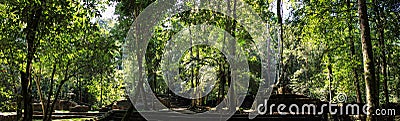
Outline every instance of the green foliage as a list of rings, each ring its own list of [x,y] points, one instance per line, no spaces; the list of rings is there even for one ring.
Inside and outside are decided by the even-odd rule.
[[[35,0],[31,1],[23,0],[0,1],[0,111],[12,111],[17,109],[16,103],[21,95],[21,74],[26,72],[28,57],[28,35],[34,35],[33,49],[32,79],[28,86],[33,90],[34,101],[61,99],[69,99],[68,93],[73,93],[77,95],[71,99],[82,104],[87,104],[95,108],[110,104],[117,100],[124,99],[124,84],[122,78],[122,49],[126,35],[135,19],[154,0]],[[345,93],[348,97],[348,102],[355,102],[357,98],[357,87],[362,93],[360,97],[364,97],[363,65],[357,7],[354,0],[347,6],[346,1],[304,1],[298,2],[292,0],[283,2],[290,7],[290,11],[283,23],[283,65],[279,69],[283,71],[292,93],[306,95],[327,101],[331,100],[329,94],[333,97],[340,93]],[[171,37],[183,29],[194,25],[205,24],[210,24],[225,30],[237,39],[237,45],[242,47],[248,60],[250,72],[250,85],[248,95],[253,96],[257,93],[258,85],[261,81],[261,63],[253,39],[245,28],[232,18],[214,11],[193,9],[167,18],[159,23],[155,28],[145,55],[145,63],[148,75],[148,80],[154,92],[159,95],[166,95],[170,93],[164,81],[160,65],[166,44]],[[400,59],[400,23],[398,5],[395,0],[391,0],[384,2],[368,3],[373,47],[375,66],[378,76],[381,98],[384,98],[383,79],[387,77],[389,97],[391,102],[400,102],[400,96],[400,67],[398,63]],[[201,74],[200,70],[206,65],[214,67],[210,70],[217,72],[217,78],[212,80],[217,82],[214,89],[206,100],[217,100],[221,96],[226,96],[229,82],[229,65],[225,57],[215,48],[204,46],[196,46],[185,52],[181,58],[180,72],[181,78],[191,82],[195,85],[202,85],[192,77]],[[254,9],[265,22],[271,25],[269,32],[276,32],[278,19],[275,15],[274,0],[243,0]],[[116,19],[102,19],[100,13],[111,2],[116,2]],[[383,65],[383,57],[387,58],[387,75],[382,75],[380,69]],[[272,34],[272,42],[275,46],[274,50],[279,50],[277,38],[277,34]],[[379,30],[383,30],[384,39],[383,46],[381,43]],[[35,20],[38,20],[37,26],[33,26]],[[354,43],[354,54],[351,50]],[[56,94],[59,89],[61,94]]]
[[[33,89],[35,101],[47,100],[48,96],[51,96],[50,100],[54,100],[57,90],[62,90],[58,99],[68,99],[67,94],[72,90],[82,89],[87,86],[91,90],[97,90],[98,86],[104,88],[104,97],[109,97],[104,102],[108,104],[122,97],[121,94],[122,76],[117,68],[119,61],[115,58],[120,55],[120,48],[117,40],[113,39],[107,27],[111,27],[113,21],[95,20],[99,15],[100,11],[108,1],[74,1],[70,0],[54,1],[34,1],[34,4],[27,1],[7,1],[0,4],[1,13],[0,14],[1,32],[0,52],[1,100],[1,107],[6,106],[1,111],[8,110],[12,107],[15,111],[15,104],[16,98],[20,93],[20,71],[24,72],[27,51],[26,46],[25,34],[27,29],[34,29],[26,27],[32,20],[31,16],[26,16],[31,14],[31,8],[35,5],[39,7],[34,8],[41,9],[39,24],[35,33],[36,39],[34,41],[36,52],[34,53],[32,77],[32,81],[30,85]],[[103,78],[107,78],[105,82],[100,82],[105,85],[98,85],[94,87],[88,85],[99,80],[103,80]],[[80,102],[83,100],[75,100],[79,103],[89,103],[101,101],[98,97],[93,100],[86,100],[86,102]],[[94,97],[99,96],[99,93],[93,92]],[[39,99],[41,93],[43,98]],[[51,83],[53,79],[55,83]],[[75,85],[77,83],[82,85]],[[39,86],[34,85],[39,84]]]

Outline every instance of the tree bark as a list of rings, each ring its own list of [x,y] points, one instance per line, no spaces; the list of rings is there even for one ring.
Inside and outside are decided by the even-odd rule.
[[[140,74],[139,75],[139,79],[138,84],[136,88],[139,92],[135,96],[134,102],[136,102],[137,98],[137,97],[140,93],[143,97],[142,101],[144,102],[144,108],[147,109],[148,109],[147,100],[146,96],[147,97],[146,93],[144,89],[143,83],[144,83],[142,72],[146,70],[144,70],[142,65],[143,61],[143,54],[146,54],[144,52],[142,55],[141,51],[145,51],[143,50],[138,50],[140,51],[136,51],[136,53],[138,61],[138,70]],[[137,7],[135,11],[135,15],[138,15],[141,8]],[[138,43],[136,40],[136,45],[142,46],[141,45],[141,43]],[[137,26],[138,28],[140,26],[136,25],[137,27],[136,28],[137,30],[135,31],[138,32],[138,30]],[[136,35],[140,35],[137,33],[136,33]],[[132,112],[128,112],[126,113],[130,113]],[[133,17],[135,18],[138,16]],[[138,36],[134,36],[136,37]],[[137,38],[136,39],[137,41]]]
[[[194,83],[195,77],[195,71],[193,63],[190,68],[191,68],[191,73],[190,77],[191,87],[192,88],[196,87]],[[190,61],[191,60],[194,58],[193,51],[194,47],[193,46],[193,41],[191,37],[190,42],[190,47],[191,45],[190,52],[190,59],[191,57]],[[190,109],[195,109],[196,107],[196,101],[197,101],[196,99],[192,99],[191,105]],[[189,35],[191,35],[192,34],[190,28],[189,31]]]
[[[278,35],[280,43],[279,61],[279,65],[278,74],[279,72],[278,85],[279,89],[278,93],[281,94],[285,94],[286,91],[285,90],[287,82],[286,81],[284,78],[285,78],[283,64],[283,45],[284,41],[283,34],[283,28],[282,15],[281,10],[282,2],[281,0],[277,0],[277,13],[279,28],[279,35]]]
[[[353,27],[352,24],[353,19],[352,21],[351,6],[351,1],[349,0],[347,0],[347,12],[349,16],[348,19],[348,27],[349,35],[350,49],[351,53],[350,57],[352,61],[356,61],[357,60],[356,55],[354,42],[352,34]],[[354,84],[356,88],[356,93],[357,103],[361,103],[363,102],[362,100],[360,87],[359,80],[359,76],[357,70],[357,64],[354,64],[352,68],[352,70],[354,74]]]
[[[57,103],[59,95],[60,95],[61,89],[64,83],[69,80],[72,76],[68,74],[68,73],[70,66],[70,61],[68,61],[66,65],[66,69],[64,75],[65,73],[63,80],[62,79],[59,85],[58,85],[56,93],[54,98],[55,98],[51,104],[50,109],[49,111],[48,109],[48,116],[47,120],[50,121],[52,117],[53,112],[55,104],[56,103]],[[50,100],[47,101],[50,102]]]
[[[53,93],[54,79],[55,74],[57,69],[55,68],[57,68],[56,64],[57,63],[53,64],[53,68],[50,81],[50,86],[49,93],[47,97],[46,104],[46,108],[45,106],[43,117],[43,121],[47,121],[48,120],[47,118],[49,117],[46,117],[50,114],[48,112],[50,109],[50,103],[51,97]],[[42,103],[44,103],[43,101]]]
[[[331,55],[328,54],[328,63],[327,67],[328,71],[328,75],[327,75],[329,82],[329,101],[332,101],[333,98],[332,98],[334,94],[334,91],[332,91],[333,75],[332,67],[331,60],[332,60]]]
[[[101,77],[100,82],[100,103],[99,105],[100,109],[103,103],[103,71],[100,75],[100,79]]]
[[[228,92],[230,96],[229,101],[229,110],[236,110],[236,102],[235,85],[236,77],[234,76],[238,75],[230,72],[236,72],[236,70],[230,70],[228,74],[228,82],[229,88]],[[228,19],[228,21],[226,24],[226,29],[231,36],[235,37],[236,26],[236,22],[235,21],[237,17],[236,14],[236,0],[233,0],[233,5],[231,5],[231,0],[228,0],[227,11],[228,9],[227,13],[232,15],[233,17],[233,21],[232,19]],[[236,41],[234,40],[228,40],[228,44],[227,48],[229,52],[229,54],[233,56],[234,55],[236,54]],[[235,65],[230,65],[231,67],[231,68]],[[224,38],[225,40],[225,36],[224,34]]]
[[[363,59],[364,67],[364,76],[366,88],[366,97],[367,103],[371,108],[366,112],[368,112],[367,117],[367,121],[375,121],[375,117],[376,118],[373,114],[374,111],[377,104],[376,98],[377,98],[376,88],[375,73],[373,55],[371,40],[369,22],[368,24],[368,19],[366,1],[364,0],[358,0],[358,10],[360,22],[362,46]]]
[[[36,54],[36,50],[37,42],[36,33],[38,30],[39,21],[41,17],[42,13],[42,9],[40,6],[36,7],[37,4],[33,4],[31,7],[34,9],[26,16],[30,17],[27,20],[27,26],[25,30],[26,32],[27,52],[25,72],[22,73],[21,78],[22,93],[24,104],[24,114],[23,121],[32,121],[33,110],[32,105],[32,98],[30,86],[32,81],[31,77],[32,75],[32,65],[34,57],[35,52]],[[30,7],[28,7],[24,9],[28,9]]]
[[[35,81],[37,89],[41,104],[42,108],[42,110],[43,116],[45,113],[45,106],[43,96],[43,92],[42,94],[40,83],[41,77],[38,77],[41,76],[42,70],[41,66],[39,70],[39,75],[40,76],[36,76],[36,80]]]
[[[196,60],[197,58],[196,67],[196,74],[195,78],[196,82],[196,87],[199,86],[200,79],[199,75],[200,77],[200,68],[199,61],[201,61],[200,56],[200,47],[197,47],[196,50]],[[203,98],[199,98],[195,100],[197,100],[197,105],[200,106],[202,105],[202,101],[200,100]],[[201,94],[200,90],[195,89],[196,94],[199,94],[196,96],[201,96]]]
[[[381,61],[380,66],[381,68],[380,73],[383,77],[383,87],[385,100],[385,104],[388,104],[389,102],[388,88],[387,81],[387,68],[386,53],[386,48],[384,36],[384,26],[386,18],[385,19],[384,13],[377,0],[374,0],[374,9],[377,19],[376,17],[377,29],[378,37],[380,49],[380,57]]]
[[[52,115],[54,110],[55,104],[56,103],[57,103],[59,95],[61,91],[61,89],[63,85],[66,81],[67,80],[62,80],[60,84],[58,85],[56,93],[54,98],[55,98],[51,104],[51,109],[50,107],[49,114],[47,120],[47,121],[51,121]]]

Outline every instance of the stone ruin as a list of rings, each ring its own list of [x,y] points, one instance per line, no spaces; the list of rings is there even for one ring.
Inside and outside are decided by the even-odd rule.
[[[78,105],[76,102],[67,100],[59,100],[55,103],[54,108],[54,110],[65,110],[73,112],[85,112],[89,111],[89,107],[84,105]],[[36,111],[40,111],[41,113],[42,109],[42,104],[40,103],[34,103],[32,104],[33,106],[33,110]],[[47,101],[45,101],[43,102],[47,104]]]

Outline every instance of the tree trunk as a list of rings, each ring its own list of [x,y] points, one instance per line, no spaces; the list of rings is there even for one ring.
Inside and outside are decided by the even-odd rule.
[[[200,77],[200,66],[199,64],[201,63],[197,62],[196,63],[196,74],[195,78],[196,82],[196,87],[200,86],[199,85],[200,80],[198,79],[200,79],[199,75]],[[197,47],[196,50],[196,57],[198,60],[199,61],[201,60],[199,54],[200,56],[200,47]],[[201,91],[196,88],[195,90],[195,94],[199,94],[198,95],[196,95],[200,97],[201,95]],[[195,100],[197,100],[197,105],[199,106],[203,105],[200,103],[202,103],[201,99],[203,98],[199,98]]]
[[[378,37],[380,50],[380,74],[382,75],[384,96],[385,100],[384,99],[385,104],[384,108],[388,108],[389,100],[389,95],[387,77],[387,70],[386,49],[385,41],[384,36],[384,28],[386,21],[385,22],[386,18],[385,17],[383,8],[380,6],[379,1],[375,0],[373,0],[374,4],[374,9],[376,16],[376,20]],[[389,118],[385,120],[394,120]],[[381,82],[376,82],[379,83]],[[379,77],[378,78],[379,80]]]
[[[37,89],[41,104],[42,108],[42,110],[43,116],[45,113],[45,106],[43,96],[43,94],[41,90],[40,83],[41,77],[38,77],[41,76],[42,70],[41,66],[39,70],[39,75],[40,76],[36,76],[36,80],[35,81]]]
[[[39,21],[41,17],[42,13],[42,7],[37,5],[38,4],[33,3],[33,5],[29,7],[35,8],[26,16],[28,17],[27,22],[27,26],[25,29],[26,33],[27,51],[26,63],[25,72],[22,73],[21,78],[22,93],[24,104],[24,116],[23,120],[26,121],[32,121],[33,110],[32,105],[32,99],[30,85],[31,87],[32,66],[34,55],[36,52],[36,46],[38,46],[37,40],[36,37],[36,33],[38,29]],[[45,2],[42,0],[42,4],[43,3]]]
[[[55,99],[53,101],[51,105],[51,107],[48,113],[49,113],[47,120],[47,121],[51,121],[52,119],[51,120],[53,112],[54,111],[55,103],[57,103],[59,95],[60,95],[61,89],[63,85],[67,80],[62,80],[60,84],[58,85],[57,90],[55,95]]]
[[[22,78],[23,76],[22,83],[22,93],[24,105],[24,111],[23,115],[24,113],[23,121],[31,121],[32,119],[33,112],[32,105],[32,101],[31,92],[28,85],[29,85],[30,79],[30,77],[29,79],[26,73],[21,74],[23,75]],[[28,67],[29,68],[31,66],[30,63]],[[26,69],[29,70],[30,70],[30,69]]]
[[[283,61],[283,45],[284,41],[283,34],[283,25],[281,11],[282,2],[281,0],[277,0],[277,13],[279,28],[279,33],[278,37],[280,44],[279,56],[280,56],[279,62],[278,77],[279,75],[278,82],[278,87],[279,89],[278,94],[284,94],[286,89],[285,90],[287,82],[285,82],[284,70]]]
[[[362,46],[363,59],[364,67],[364,76],[366,88],[366,99],[367,103],[371,108],[368,110],[367,121],[375,121],[375,116],[373,116],[374,109],[377,104],[376,98],[377,98],[376,88],[375,73],[372,47],[370,33],[370,29],[368,21],[367,9],[366,2],[365,0],[358,0],[358,10],[360,22]]]
[[[190,68],[191,70],[190,69],[191,73],[190,76],[191,88],[192,88],[196,87],[194,82],[195,78],[195,74],[194,65],[192,64]],[[191,46],[190,51],[190,59],[191,57],[190,61],[191,60],[194,58],[193,51],[194,47],[193,49],[193,41],[191,37],[190,42],[190,48]],[[190,109],[195,109],[196,107],[196,99],[192,99],[191,101],[191,105]],[[191,35],[192,34],[190,28],[189,31],[189,35]]]
[[[332,66],[331,62],[332,58],[331,60],[331,55],[328,55],[328,63],[327,67],[328,71],[328,77],[327,75],[329,82],[329,99],[330,103],[332,100],[333,94],[334,96],[334,91],[332,91],[333,76]]]
[[[236,106],[237,100],[235,92],[235,83],[237,80],[237,78],[235,77],[233,83],[231,80],[231,85],[230,85],[231,87],[229,91],[230,91],[231,98],[230,100],[230,104],[231,110],[236,110]],[[232,25],[231,34],[234,38],[235,37],[236,27],[236,23],[237,22],[233,21],[236,20],[237,16],[236,14],[237,0],[232,0],[234,1],[233,6],[233,15],[234,20],[232,21],[233,22]],[[236,40],[232,40],[230,45],[231,49],[232,55],[236,55]],[[230,76],[235,76],[238,74],[234,74]]]
[[[47,103],[45,108],[44,111],[43,117],[43,121],[47,121],[48,120],[47,118],[49,117],[47,117],[49,114],[48,110],[49,111],[50,109],[50,103],[51,97],[53,93],[54,79],[55,74],[57,69],[55,68],[57,68],[56,64],[57,63],[53,64],[53,68],[50,81],[50,86],[49,93],[47,97],[46,103]],[[42,103],[44,103],[43,101]]]
[[[380,6],[377,0],[374,0],[374,10],[377,18],[376,18],[378,37],[380,50],[380,55],[381,61],[380,66],[381,68],[380,73],[383,77],[383,87],[385,99],[385,104],[388,104],[389,102],[388,88],[387,81],[387,68],[386,53],[386,47],[384,37],[384,24],[386,23],[385,21],[386,19],[384,15],[384,12]]]
[[[144,107],[146,109],[148,109],[147,102],[147,98],[145,97],[147,97],[146,93],[144,89],[143,83],[144,83],[142,72],[146,71],[144,70],[142,65],[143,61],[143,57],[141,51],[145,51],[143,50],[139,51],[135,51],[137,52],[138,64],[139,67],[138,67],[140,75],[139,73],[139,80],[138,84],[139,88],[137,88],[143,97]],[[136,14],[134,15],[138,15],[139,14],[139,10],[136,10]],[[138,34],[136,33],[136,35],[140,35]],[[138,32],[138,30],[135,31]],[[139,45],[139,43],[136,44]],[[136,26],[138,26],[137,24]],[[143,54],[145,54],[144,52]]]
[[[230,70],[228,74],[228,82],[229,88],[228,92],[230,96],[229,101],[229,110],[236,110],[236,102],[235,85],[236,77],[234,76],[238,75],[230,72],[236,72],[236,70]],[[237,16],[236,15],[236,0],[233,0],[233,8],[232,10],[231,0],[228,0],[228,4],[227,13],[233,15],[233,20],[232,19],[228,19],[228,21],[226,24],[226,29],[231,36],[235,37],[236,26],[236,22],[234,20],[236,20]],[[236,53],[236,41],[234,40],[228,40],[228,45],[227,47],[230,55],[235,55]],[[232,69],[232,65],[230,65],[231,67]],[[225,34],[224,37],[225,39]]]
[[[349,0],[347,0],[347,13],[349,14],[348,21],[348,26],[350,47],[351,54],[350,57],[352,61],[356,61],[357,60],[355,51],[355,47],[353,38],[352,33],[353,28],[352,23],[353,19],[352,21],[351,7],[350,3],[352,2]],[[352,70],[354,74],[354,85],[356,88],[356,93],[357,103],[361,103],[363,102],[362,100],[360,87],[359,80],[359,76],[357,70],[357,64],[355,64],[354,66],[353,64]]]
[[[100,81],[100,103],[99,105],[100,109],[103,103],[103,72],[99,75],[101,75],[100,78],[101,78]]]
[[[58,100],[58,98],[60,94],[62,87],[66,81],[68,81],[71,77],[68,73],[70,66],[70,61],[68,61],[66,67],[65,73],[63,74],[65,74],[63,80],[62,79],[59,85],[58,85],[56,93],[54,98],[55,98],[51,104],[51,106],[47,105],[49,106],[48,109],[50,106],[50,110],[48,110],[48,115],[46,120],[50,121],[52,117],[52,112],[53,114],[55,104]],[[55,72],[55,69],[52,71]],[[49,97],[51,96],[49,93]],[[50,102],[50,100],[47,101]]]

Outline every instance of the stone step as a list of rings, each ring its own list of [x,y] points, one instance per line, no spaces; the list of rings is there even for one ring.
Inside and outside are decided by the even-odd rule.
[[[96,116],[105,114],[105,112],[53,112],[52,115],[81,115],[92,116]],[[35,112],[32,114],[37,115],[43,115],[43,112]]]
[[[96,116],[92,116],[78,115],[52,115],[52,119],[64,119],[79,118],[93,118]],[[43,119],[43,115],[33,115],[33,119]]]

